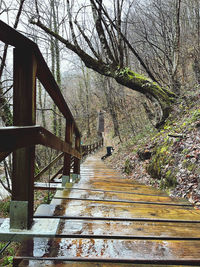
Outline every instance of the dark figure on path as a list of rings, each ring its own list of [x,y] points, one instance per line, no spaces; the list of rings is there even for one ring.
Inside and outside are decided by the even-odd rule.
[[[103,160],[112,155],[112,153],[114,150],[115,149],[111,146],[107,146],[106,148],[107,150],[107,154],[101,157],[102,161]]]

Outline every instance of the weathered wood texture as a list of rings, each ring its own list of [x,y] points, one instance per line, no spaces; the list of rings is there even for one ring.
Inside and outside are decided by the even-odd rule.
[[[71,147],[71,145],[63,141],[59,138],[47,130],[42,127],[38,126],[29,126],[25,127],[10,127],[0,128],[0,150],[3,151],[9,151],[24,147],[32,146],[38,144],[40,144],[65,153],[71,154],[71,155],[80,159],[81,158],[81,154],[75,149]]]
[[[65,142],[70,143],[68,144],[72,145],[73,139],[73,123],[70,121],[66,120],[65,138]],[[70,176],[71,162],[71,155],[66,153],[65,152],[64,158],[63,175],[68,176]]]
[[[79,134],[80,134],[78,128],[70,110],[66,103],[66,102],[55,80],[44,59],[36,43],[35,43],[18,32],[0,20],[0,40],[5,43],[15,47],[24,51],[28,51],[35,56],[37,63],[38,68],[37,69],[37,74],[36,74],[40,81],[43,85],[60,111],[64,116],[66,118],[73,121],[75,129],[75,131]]]
[[[81,146],[82,156],[84,157],[92,153],[93,152],[94,152],[100,148],[103,147],[103,138],[100,138],[99,141],[98,141],[91,145],[83,145]],[[93,148],[92,146],[93,144]]]
[[[76,158],[74,160],[74,164],[73,169],[74,167],[73,172],[75,174],[80,174],[80,160]],[[75,141],[75,149],[79,151],[81,151],[81,146],[80,142],[81,142],[80,136],[76,136]]]
[[[105,263],[93,262],[72,262],[68,261],[60,263],[60,261],[51,261],[45,260],[47,261],[39,261],[35,263],[36,264],[38,264],[42,266],[42,264],[45,266],[52,267],[56,265],[56,266],[61,267],[69,267],[67,266],[74,267],[162,267],[169,267],[169,265],[151,264],[135,264],[133,265],[132,263],[128,264],[122,263],[116,263],[118,262],[113,263],[103,262]],[[24,266],[28,266],[29,261],[27,260],[25,260],[21,262],[20,267]],[[184,265],[170,265],[170,267],[184,267],[182,266]],[[31,261],[32,266],[37,266],[34,264],[34,261]],[[184,266],[186,267],[191,267],[191,265],[185,265]],[[194,265],[192,265],[192,266],[196,266]]]
[[[25,49],[14,48],[14,67],[13,106],[13,124],[16,126],[26,126],[35,124],[36,116],[36,81],[37,63],[34,55]],[[34,162],[35,156],[35,146],[31,146],[23,148],[14,151],[13,156],[13,166],[12,189],[12,200],[17,201],[28,201],[28,218],[25,226],[27,229],[31,226],[33,218],[33,205],[34,197],[33,193],[34,181],[34,174],[35,166]],[[10,228],[14,227],[15,223],[11,216],[10,224]],[[11,209],[11,213],[14,213],[15,211]]]
[[[118,172],[110,169],[100,160],[93,156],[88,158],[81,167],[80,180],[75,184],[67,184],[68,189],[62,190],[58,190],[50,205],[41,205],[36,212],[35,217],[40,218],[49,217],[49,220],[60,217],[60,223],[55,238],[49,239],[30,239],[24,242],[15,260],[24,260],[22,266],[35,266],[47,263],[51,265],[56,264],[59,266],[102,266],[139,266],[178,266],[200,266],[200,211],[195,209],[188,201],[169,197],[164,193],[154,188],[142,185],[129,179],[122,178]],[[33,242],[34,242],[34,250],[28,249]]]
[[[73,148],[71,143],[64,142],[48,131],[40,127],[30,128],[22,128],[25,126],[30,127],[35,125],[36,109],[36,78],[38,78],[56,105],[67,121],[73,125],[73,134],[79,139],[80,133],[72,114],[62,94],[37,45],[33,42],[0,20],[0,41],[5,43],[14,47],[14,85],[13,108],[13,118],[14,126],[18,126],[18,128],[8,128],[4,130],[0,130],[1,150],[0,158],[3,160],[10,152],[14,151],[13,156],[12,201],[11,215],[12,214],[10,222],[11,228],[21,229],[22,228],[30,228],[33,218],[34,184],[34,177],[35,145],[40,144],[68,154],[69,166],[71,163],[71,156],[75,157],[76,164],[75,165],[77,171],[81,159],[80,146]],[[20,207],[24,207],[28,205],[28,211],[23,212],[29,217],[24,225],[23,220],[20,214]],[[19,206],[19,211],[15,208]],[[49,166],[44,170],[48,170]]]

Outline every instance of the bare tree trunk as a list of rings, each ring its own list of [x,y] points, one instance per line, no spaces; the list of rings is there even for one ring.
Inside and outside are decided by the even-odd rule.
[[[94,35],[98,37],[98,41],[93,43],[87,35],[75,16],[74,21],[73,18],[74,13],[71,6],[69,9],[69,1],[67,1],[68,9],[68,20],[71,33],[71,38],[66,39],[53,30],[48,28],[41,22],[40,18],[36,21],[32,20],[31,23],[36,25],[46,32],[48,34],[54,37],[65,45],[67,49],[69,49],[78,55],[88,68],[90,68],[102,75],[113,78],[120,84],[143,94],[148,98],[157,100],[162,111],[161,119],[158,123],[157,126],[163,123],[170,113],[170,108],[176,97],[174,93],[165,88],[161,88],[155,81],[157,81],[147,65],[131,44],[121,29],[121,12],[123,1],[118,1],[116,5],[117,9],[116,13],[118,17],[114,21],[111,16],[109,16],[108,11],[103,4],[102,0],[90,0],[94,23],[93,27],[95,31]],[[137,60],[150,77],[150,79],[142,75],[137,74],[128,67],[130,66],[125,66],[124,53],[123,47],[126,47],[134,56],[135,60]],[[82,45],[85,42],[91,51],[91,54],[86,51]],[[101,49],[95,46],[99,42]]]
[[[195,3],[195,9],[196,21],[197,19],[195,30],[197,34],[197,44],[194,48],[195,52],[194,58],[193,69],[194,70],[197,82],[200,84],[200,5],[198,0],[196,0]]]
[[[10,107],[5,97],[3,90],[2,77],[6,62],[8,46],[6,43],[4,46],[3,54],[0,66],[0,112],[1,110],[0,115],[2,119],[2,120],[6,126],[11,126],[12,124],[12,113],[10,109]],[[21,0],[20,3],[13,28],[16,29],[18,25],[19,21],[22,11],[25,0]]]
[[[179,62],[180,54],[180,16],[181,4],[182,0],[176,0],[176,10],[175,27],[175,38],[174,42],[173,59],[172,75],[171,77],[172,81],[172,85],[173,91],[177,93],[178,95],[180,92],[180,83],[178,80],[177,74]]]
[[[55,44],[55,40],[53,36],[51,36],[50,41],[51,60],[51,71],[54,77],[56,77],[56,57]],[[53,119],[53,124],[52,126],[53,132],[56,136],[57,134],[57,111],[56,106],[53,102],[53,115],[52,113]],[[54,0],[51,0],[50,4],[51,4],[50,24],[50,29],[53,30],[54,30]]]
[[[43,127],[46,128],[46,124],[45,113],[45,109],[44,111],[45,107],[45,100],[44,98],[44,102],[43,104],[42,97],[42,87],[40,82],[38,82],[38,89],[39,105],[41,110],[42,122]]]
[[[83,76],[85,91],[85,109],[87,124],[87,137],[90,137],[91,135],[90,122],[91,124],[90,119],[90,110],[91,112],[90,107],[90,83],[88,71],[84,66],[82,60],[81,63],[81,69]]]
[[[111,84],[111,82],[109,78],[103,78],[102,81],[102,85],[103,89],[106,99],[107,104],[107,108],[112,119],[114,131],[114,137],[118,136],[121,143],[121,141],[122,141],[119,128],[119,124],[117,114],[115,107],[116,104],[114,98],[113,94],[114,89]]]
[[[57,39],[55,37],[55,55],[56,61],[55,59],[56,75],[56,79],[58,85],[61,90],[61,80],[60,63],[60,52],[59,43]],[[53,10],[53,16],[54,32],[57,32],[55,33],[59,34],[58,23],[58,10],[56,10],[55,2],[54,1]],[[58,117],[57,126],[58,136],[61,137],[62,135],[62,120],[61,116],[59,116]],[[57,113],[58,112],[61,115],[61,114],[58,109]]]

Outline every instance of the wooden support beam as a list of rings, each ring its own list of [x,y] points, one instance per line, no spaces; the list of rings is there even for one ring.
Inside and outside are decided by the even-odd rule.
[[[54,182],[55,177],[56,178],[61,179],[61,175],[63,171],[63,167],[61,167],[57,172],[50,177],[50,181],[51,183]],[[59,177],[56,176],[60,175],[59,176]]]
[[[91,155],[92,151],[92,144],[90,144],[89,152]]]
[[[70,120],[66,120],[66,124],[65,137],[65,142],[66,142],[71,145],[72,145],[73,131],[73,122]],[[63,175],[63,176],[67,176],[70,177],[71,160],[71,155],[66,153],[65,152],[64,158]]]
[[[80,173],[80,159],[76,158],[74,160],[74,166],[73,173],[79,175]],[[81,147],[81,143],[80,145],[81,140],[79,135],[75,137],[75,149],[79,151],[80,153]]]
[[[27,148],[20,148],[13,153],[13,166],[12,189],[12,199],[10,211],[10,228],[19,229],[28,229],[32,226],[33,218],[34,185],[34,175],[35,145]],[[14,126],[26,126],[35,125],[36,105],[36,78],[37,66],[35,56],[28,50],[14,48],[14,93],[13,102],[14,106],[13,115]]]
[[[45,167],[36,175],[34,180],[36,181],[48,170],[59,160],[64,156],[64,153],[61,153],[55,158]]]
[[[20,148],[33,146],[37,144],[43,145],[59,151],[64,152],[70,154],[75,157],[80,158],[81,158],[81,154],[78,151],[71,147],[71,145],[61,140],[61,139],[42,127],[38,126],[26,126],[22,127],[6,127],[0,128],[0,155],[3,154],[3,158],[5,153],[3,152],[8,152],[13,151]],[[9,153],[5,154],[8,155]]]

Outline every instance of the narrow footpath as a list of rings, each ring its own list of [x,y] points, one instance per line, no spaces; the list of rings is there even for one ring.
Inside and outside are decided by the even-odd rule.
[[[191,204],[185,200],[171,198],[163,192],[158,190],[138,183],[122,177],[118,172],[106,166],[100,159],[95,156],[90,156],[81,166],[81,176],[78,182],[66,184],[66,189],[57,191],[50,205],[41,205],[35,213],[35,218],[48,218],[49,222],[53,219],[59,219],[59,222],[56,235],[52,238],[44,237],[36,237],[30,238],[23,242],[22,245],[15,258],[15,266],[79,266],[83,267],[98,266],[164,266],[168,265],[179,266],[200,266],[200,211],[193,208]]]

